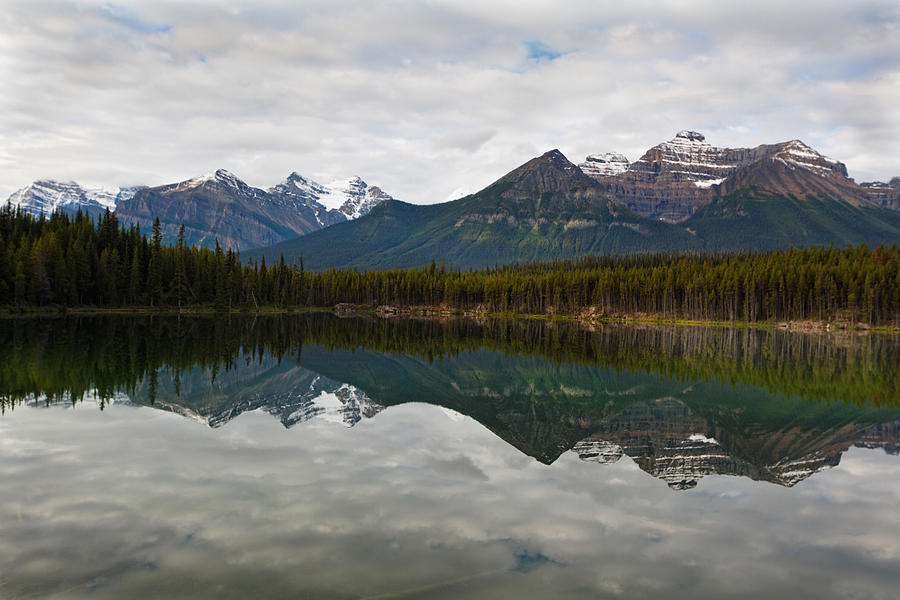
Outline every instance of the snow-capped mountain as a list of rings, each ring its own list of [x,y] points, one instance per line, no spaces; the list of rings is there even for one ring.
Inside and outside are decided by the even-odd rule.
[[[888,182],[869,182],[860,184],[863,189],[867,192],[870,201],[879,206],[895,210],[900,210],[900,177],[894,177]]]
[[[118,201],[131,198],[142,187],[135,187],[112,189],[83,187],[74,181],[64,182],[49,180],[39,180],[13,193],[7,200],[12,206],[36,216],[43,213],[46,217],[58,210],[74,216],[80,210],[93,218],[109,209],[113,212]]]
[[[293,171],[286,180],[268,190],[271,195],[294,199],[316,210],[317,218],[322,227],[341,221],[354,219],[369,213],[374,206],[393,198],[375,186],[369,186],[359,177],[334,181],[328,184],[322,185]]]
[[[86,188],[75,182],[37,181],[11,195],[9,203],[36,216],[61,211],[74,215],[79,209],[94,219],[107,210],[116,211],[122,224],[136,224],[145,232],[150,230],[155,219],[159,217],[165,243],[175,243],[181,224],[185,225],[186,243],[213,247],[217,239],[221,246],[241,250],[272,244],[367,214],[375,205],[393,198],[375,186],[368,186],[359,176],[322,185],[294,172],[283,182],[267,190],[252,187],[227,170],[220,169],[184,181],[150,188],[142,186],[118,189]]]
[[[218,242],[221,247],[240,250],[273,244],[321,228],[312,210],[289,199],[274,196],[263,190],[250,186],[228,171],[221,169],[213,172],[177,183],[139,190],[132,198],[117,202],[116,213],[123,224],[137,224],[143,232],[150,231],[155,219],[159,218],[165,243],[175,243],[182,223],[185,228],[185,241],[190,245],[213,247]]]
[[[620,154],[592,155],[580,166],[584,172],[603,184],[619,200],[641,215],[673,222],[685,220],[700,207],[738,188],[756,186],[778,194],[796,194],[800,197],[817,193],[845,200],[855,204],[868,200],[869,194],[847,177],[846,165],[823,155],[799,140],[795,140],[752,148],[721,148],[710,144],[702,133],[683,129],[671,140],[654,146],[639,159],[629,164]]]
[[[221,169],[216,171],[178,183],[141,190],[131,198],[117,203],[117,211],[123,223],[135,222],[145,231],[151,227],[154,219],[159,217],[165,240],[170,243],[175,240],[182,223],[185,224],[186,243],[211,247],[217,242],[223,247],[243,250],[270,245],[366,214],[375,204],[390,198],[378,188],[368,186],[359,178],[350,179],[345,185],[324,186],[293,172],[285,181],[267,190],[252,187],[228,171]]]
[[[284,181],[273,187],[269,188],[268,192],[273,196],[287,202],[293,202],[300,206],[306,207],[313,211],[317,223],[323,227],[346,220],[345,216],[336,210],[330,209],[318,200],[329,193],[325,187],[293,171]]]
[[[588,155],[583,163],[578,164],[579,168],[586,174],[593,177],[601,177],[618,175],[624,173],[628,168],[630,163],[624,155],[619,153],[609,152],[611,153]]]
[[[343,214],[348,221],[368,214],[374,207],[383,202],[393,198],[375,186],[368,186],[360,177],[354,177],[349,179],[333,181],[325,186],[330,194],[321,198],[320,202],[330,208],[335,208]]]

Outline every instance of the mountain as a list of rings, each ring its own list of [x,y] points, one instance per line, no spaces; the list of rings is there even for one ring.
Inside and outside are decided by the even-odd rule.
[[[313,209],[289,197],[274,195],[248,185],[226,170],[221,170],[178,183],[143,189],[132,197],[117,204],[116,213],[123,224],[137,224],[145,232],[149,232],[155,218],[159,218],[165,242],[170,243],[176,241],[181,224],[185,226],[185,240],[189,245],[214,246],[216,240],[223,247],[241,250],[274,243],[321,228]]]
[[[861,186],[868,194],[868,199],[876,205],[891,209],[900,211],[900,177],[894,177],[888,183],[876,182],[863,183]]]
[[[798,198],[813,196],[838,200],[860,207],[873,205],[891,208],[898,204],[890,184],[872,184],[858,185],[849,178],[845,164],[821,154],[799,140],[758,146],[754,148],[719,148],[708,143],[702,133],[685,130],[677,133],[674,138],[651,148],[638,160],[630,164],[624,159],[616,162],[596,163],[598,155],[592,155],[580,166],[615,198],[643,216],[674,222],[684,221],[702,207],[739,190],[752,187],[775,196],[791,196]],[[608,154],[603,156],[625,159],[620,155]]]
[[[184,224],[186,242],[192,245],[213,247],[217,240],[222,247],[243,250],[270,245],[306,234],[365,214],[389,196],[376,187],[369,187],[359,177],[349,180],[346,187],[326,187],[293,172],[284,181],[266,191],[248,185],[226,170],[221,170],[178,183],[140,190],[134,197],[117,203],[116,213],[122,223],[136,223],[144,231],[149,231],[155,218],[159,217],[164,240],[172,244],[177,238],[180,227]]]
[[[322,186],[295,173],[279,184],[266,191],[248,185],[229,172],[221,170],[178,183],[140,190],[131,198],[117,203],[117,214],[121,222],[138,224],[143,231],[149,231],[156,217],[160,219],[164,241],[172,244],[177,238],[181,224],[185,225],[185,239],[188,244],[213,247],[217,241],[223,247],[242,250],[269,245],[309,233],[368,213],[372,207],[390,197],[376,187],[370,187],[359,178],[350,179],[345,186]]]
[[[95,219],[107,210],[115,210],[116,203],[130,198],[142,187],[133,187],[110,190],[99,188],[85,188],[74,182],[62,182],[50,180],[39,180],[15,192],[9,197],[8,202],[14,207],[36,216],[43,214],[48,216],[57,210],[73,216],[80,210]]]
[[[285,181],[269,189],[269,194],[294,199],[304,206],[308,206],[314,210],[318,223],[323,227],[348,220],[354,219],[369,213],[377,205],[392,198],[378,187],[367,185],[359,176],[344,180],[338,180],[326,185],[322,185],[293,172]]]
[[[890,244],[900,240],[900,213],[877,206],[869,200],[870,193],[847,177],[845,165],[819,154],[798,140],[748,149],[719,149],[708,144],[702,134],[683,130],[672,141],[658,145],[632,164],[622,155],[595,156],[585,164],[592,177],[554,150],[526,162],[478,193],[446,203],[419,207],[391,200],[376,207],[368,217],[249,253],[250,258],[276,259],[281,255],[294,262],[302,256],[307,268],[348,267],[362,268],[407,267],[443,261],[461,269],[599,254],[682,252],[754,251],[815,245]]]
[[[728,251],[766,251],[796,247],[868,244],[873,247],[879,244],[890,245],[900,240],[900,212],[873,206],[865,202],[855,203],[829,196],[773,194],[755,186],[738,189],[701,207],[688,219],[679,223],[703,239],[706,249]]]
[[[624,155],[617,153],[604,153],[606,154],[589,155],[584,162],[578,164],[579,168],[587,175],[594,177],[600,177],[620,175],[627,171],[630,164],[628,160]]]
[[[529,161],[475,194],[441,204],[413,205],[403,203],[357,177],[322,185],[295,172],[268,190],[251,187],[224,169],[179,183],[149,188],[129,188],[112,192],[82,188],[78,184],[38,181],[12,195],[9,201],[37,215],[59,209],[72,213],[79,209],[94,217],[114,207],[122,224],[136,223],[147,233],[158,216],[166,244],[175,242],[182,223],[188,244],[236,248],[252,258],[300,260],[310,269],[408,267],[443,261],[461,269],[522,262],[574,258],[588,255],[675,252],[760,251],[809,245],[890,244],[900,241],[900,179],[859,185],[849,177],[845,165],[796,140],[747,148],[722,148],[711,145],[702,133],[685,129],[632,162],[619,153],[593,154],[577,167],[556,149]]]
[[[240,250],[274,243],[368,214],[375,205],[393,198],[375,186],[368,186],[359,176],[321,185],[294,172],[279,184],[265,191],[250,186],[224,169],[178,183],[149,188],[144,186],[108,190],[100,188],[84,188],[75,182],[37,181],[11,195],[9,203],[36,216],[61,211],[74,216],[79,210],[95,219],[108,210],[115,211],[123,224],[137,224],[146,233],[150,231],[155,218],[159,217],[165,243],[175,243],[181,225],[185,224],[185,240],[188,244],[213,247],[217,238],[221,246]]]
[[[683,227],[645,218],[635,214],[625,206],[611,200],[603,188],[556,149],[523,164],[478,193],[454,201],[433,205],[412,205],[393,200],[380,203],[367,217],[246,254],[252,258],[276,258],[283,253],[287,258],[296,259],[302,255],[308,268],[321,269],[331,266],[356,267],[409,267],[444,260],[457,267],[475,267],[569,257],[581,255],[657,251],[702,250],[702,243]]]

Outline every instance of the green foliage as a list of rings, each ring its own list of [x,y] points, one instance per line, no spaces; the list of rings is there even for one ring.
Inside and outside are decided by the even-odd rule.
[[[206,306],[224,310],[238,308],[326,306],[342,303],[365,305],[427,305],[467,311],[531,314],[649,315],[698,320],[836,320],[900,326],[900,249],[896,246],[794,249],[763,254],[652,254],[594,257],[464,271],[431,261],[428,266],[408,269],[305,271],[303,264],[289,265],[282,254],[276,260],[241,263],[237,253],[217,246],[214,250],[190,247],[181,242],[173,247],[163,246],[158,234],[147,240],[137,228],[120,228],[114,214],[106,213],[97,224],[79,214],[73,219],[61,214],[39,219],[7,209],[0,212],[0,302],[8,306]],[[390,226],[390,219],[369,219],[371,227]]]
[[[234,250],[195,248],[184,244],[183,228],[175,247],[164,246],[159,220],[155,221],[149,241],[137,227],[121,228],[114,214],[108,211],[94,222],[80,212],[73,218],[63,213],[37,218],[7,206],[0,215],[0,304],[13,307],[44,306],[158,307],[194,305],[222,308],[265,305],[282,307],[299,303],[301,273],[282,264],[269,269],[264,266],[242,265]]]
[[[340,302],[374,305],[442,305],[464,310],[534,314],[577,314],[588,306],[597,315],[650,314],[678,318],[708,320],[843,320],[900,325],[900,249],[879,247],[872,252],[865,246],[844,249],[822,248],[771,252],[767,254],[684,255],[645,255],[630,257],[603,257],[471,271],[446,269],[436,272],[428,267],[372,271],[334,270],[306,274],[307,303],[324,307]]]

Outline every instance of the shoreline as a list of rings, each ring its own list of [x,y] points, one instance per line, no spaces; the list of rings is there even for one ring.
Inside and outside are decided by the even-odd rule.
[[[52,307],[0,308],[0,318],[20,318],[113,315],[130,316],[240,316],[295,315],[315,313],[331,313],[341,318],[357,316],[373,316],[379,318],[415,318],[419,319],[444,318],[472,318],[523,319],[573,322],[602,325],[607,324],[656,325],[686,327],[748,328],[813,333],[877,333],[900,334],[900,326],[867,324],[863,322],[802,320],[792,321],[742,321],[691,319],[660,314],[630,314],[598,315],[584,308],[580,314],[496,312],[458,309],[442,306],[359,305],[346,303],[339,303],[332,306],[312,306],[287,308],[265,307],[253,310],[242,309],[218,310],[212,307],[98,307]]]

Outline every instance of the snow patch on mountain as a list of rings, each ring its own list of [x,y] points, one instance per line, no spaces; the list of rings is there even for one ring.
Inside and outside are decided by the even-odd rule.
[[[586,174],[593,177],[604,176],[614,176],[625,172],[630,164],[628,160],[623,154],[613,152],[609,152],[604,154],[593,154],[586,157],[585,161],[577,166]]]
[[[590,155],[585,162],[579,165],[585,173],[595,178],[612,177],[621,177],[629,181],[652,184],[662,180],[674,183],[693,183],[698,189],[708,189],[723,182],[735,171],[758,161],[767,159],[779,162],[792,169],[801,168],[822,177],[846,177],[846,169],[842,163],[819,153],[801,141],[796,140],[751,148],[722,148],[711,145],[702,133],[683,129],[674,138],[651,148],[639,159],[629,164],[624,156],[611,153],[600,155]]]
[[[377,187],[367,185],[360,177],[353,177],[349,179],[333,181],[326,185],[327,194],[320,199],[321,203],[330,209],[336,209],[346,216],[350,220],[366,215],[377,205],[392,198]]]
[[[73,181],[63,182],[48,180],[39,180],[13,193],[8,200],[11,205],[35,216],[42,214],[49,217],[53,212],[61,211],[74,215],[79,209],[93,216],[108,210],[115,211],[116,202],[133,197],[141,186],[115,189],[101,187],[86,188]]]
[[[699,188],[709,188],[715,185],[718,185],[725,181],[725,178],[718,178],[720,179],[715,179],[699,181],[695,181],[694,185]]]
[[[268,190],[270,194],[294,199],[307,206],[323,208],[317,214],[317,218],[323,227],[342,220],[352,220],[368,214],[374,207],[392,197],[375,186],[370,186],[359,177],[336,180],[324,185],[293,172],[286,180]]]

